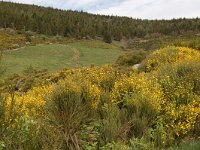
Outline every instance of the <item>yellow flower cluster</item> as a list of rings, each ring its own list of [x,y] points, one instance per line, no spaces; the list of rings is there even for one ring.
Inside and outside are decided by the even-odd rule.
[[[47,85],[45,86],[39,87],[35,87],[31,90],[24,94],[20,93],[15,93],[14,97],[12,96],[8,96],[7,101],[7,108],[10,108],[13,104],[13,109],[19,113],[20,113],[26,117],[30,116],[35,117],[41,117],[42,114],[43,116],[43,107],[45,103],[45,96],[50,93],[52,92],[53,85]]]
[[[194,100],[195,101],[193,101],[187,105],[181,105],[181,106],[177,108],[173,103],[166,105],[165,110],[166,112],[164,116],[162,116],[166,121],[166,126],[169,130],[170,128],[172,132],[178,136],[182,136],[187,134],[191,129],[193,129],[196,122],[197,117],[200,115],[200,103]]]
[[[200,97],[195,90],[197,90],[197,86],[200,82],[200,75],[196,67],[200,59],[200,52],[193,49],[182,47],[167,47],[154,52],[149,58],[146,63],[146,69],[149,71],[154,70],[154,72],[151,72],[151,75],[155,76],[159,83],[162,87],[162,91],[164,92],[164,103],[162,108],[163,114],[161,117],[165,120],[165,126],[175,134],[178,136],[184,136],[193,129],[196,122],[200,115],[200,100],[199,102]]]
[[[54,73],[52,76],[51,81],[54,82],[55,82],[61,79],[71,79],[77,82],[82,82],[86,80],[90,81],[91,83],[97,85],[99,88],[110,89],[113,87],[114,83],[120,76],[121,75],[117,70],[110,66],[105,66],[103,67],[97,67],[89,68],[75,69],[65,70],[58,73]]]
[[[132,96],[136,95],[138,96],[136,100],[141,100],[141,99],[146,101],[147,105],[149,105],[153,108],[158,112],[161,110],[161,106],[164,102],[164,96],[162,90],[160,86],[155,78],[146,76],[146,74],[142,73],[140,74],[133,74],[129,77],[125,76],[115,83],[114,88],[112,93],[113,101],[114,103],[118,103],[124,101],[126,101],[127,96]],[[147,102],[146,100],[147,98]]]
[[[101,92],[97,85],[93,84],[89,81],[83,81],[80,86],[81,88],[81,93],[83,93],[83,96],[91,103],[93,108],[97,108],[98,105],[100,100],[100,94]]]
[[[154,70],[156,70],[165,64],[168,63],[172,65],[173,65],[181,61],[183,61],[195,59],[200,60],[200,53],[196,50],[189,48],[183,47],[179,47],[169,46],[164,48],[153,52],[149,57],[145,65],[146,71],[148,72]]]
[[[17,34],[9,34],[4,31],[0,31],[0,50],[5,49],[14,49],[19,47],[17,46],[21,46],[25,45],[26,40],[25,37],[25,36]]]
[[[11,106],[12,102],[14,103],[15,110],[21,113],[26,116],[36,116],[41,115],[43,106],[45,105],[45,97],[49,95],[56,86],[58,84],[68,84],[71,91],[79,93],[77,94],[83,93],[83,94],[87,100],[91,102],[93,109],[97,107],[100,100],[101,89],[103,85],[103,87],[105,87],[110,84],[110,80],[114,80],[115,72],[113,68],[109,66],[104,66],[106,67],[98,68],[73,69],[64,71],[61,71],[63,72],[53,74],[51,79],[52,83],[48,85],[46,85],[39,87],[35,87],[26,93],[15,93],[14,100],[12,100],[12,98],[10,95],[7,99],[7,105],[8,109]]]
[[[114,85],[115,81],[119,78],[120,74],[117,70],[110,66],[106,66],[102,67],[96,67],[88,68],[74,69],[64,70],[60,72],[56,73],[53,74],[50,80],[55,83],[58,81],[63,80],[62,82],[69,81],[76,83],[81,89],[79,89],[83,91],[81,91],[88,100],[92,102],[93,107],[96,108],[99,103],[102,90],[106,90],[111,91]]]

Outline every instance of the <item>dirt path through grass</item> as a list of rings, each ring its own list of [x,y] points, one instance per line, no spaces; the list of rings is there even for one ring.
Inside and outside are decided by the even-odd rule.
[[[72,48],[73,53],[73,57],[71,61],[72,66],[76,67],[80,66],[78,64],[78,61],[80,57],[80,53],[76,48]]]
[[[3,50],[7,52],[16,51],[26,48],[26,46],[22,46],[24,47],[21,47],[13,49],[9,49]]]

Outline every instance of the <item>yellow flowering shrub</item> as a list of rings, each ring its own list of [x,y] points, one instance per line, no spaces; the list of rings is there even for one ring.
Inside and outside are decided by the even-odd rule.
[[[79,84],[81,84],[80,88],[81,86],[81,92],[82,92],[85,99],[91,103],[93,108],[97,108],[98,105],[100,101],[100,96],[101,92],[97,85],[93,84],[89,81],[83,81],[83,82]]]
[[[200,53],[196,50],[189,48],[183,47],[179,47],[169,46],[164,48],[163,48],[153,52],[147,59],[145,63],[140,67],[143,68],[144,68],[146,72],[149,72],[153,70],[156,70],[166,64],[172,64],[172,65],[182,61],[192,60],[197,59],[195,60],[200,60]]]
[[[13,109],[18,112],[25,116],[26,117],[30,116],[35,117],[41,117],[42,114],[43,116],[43,107],[45,103],[45,96],[50,93],[51,93],[53,86],[51,85],[45,85],[47,86],[35,87],[31,90],[24,94],[20,93],[15,93],[14,97],[10,96],[8,96],[7,101],[7,108],[10,108],[12,104],[13,105]]]
[[[92,120],[95,115],[95,108],[97,107],[99,99],[100,93],[98,88],[94,85],[93,85],[88,81],[83,81],[82,83],[78,81],[68,79],[66,80],[62,80],[57,83],[54,87],[52,93],[49,94],[46,100],[46,113],[45,118],[47,118],[47,120],[46,124],[50,124],[50,128],[58,130],[56,138],[59,137],[61,141],[63,141],[62,147],[61,149],[65,148],[70,149],[77,149],[77,144],[79,144],[79,138],[77,138],[77,134],[79,130],[80,131],[83,124],[88,124]],[[75,139],[77,139],[77,143],[71,142]],[[88,133],[83,133],[86,134]]]
[[[89,101],[92,104],[93,108],[96,108],[99,102],[100,98],[100,90],[97,85],[93,84],[89,81],[85,80],[82,81],[78,80],[77,81],[73,80],[65,79],[67,80],[62,80],[60,81],[56,84],[52,84],[46,85],[39,87],[34,87],[26,93],[22,93],[18,92],[15,93],[14,97],[10,96],[8,96],[7,101],[7,108],[10,108],[12,104],[13,105],[15,110],[16,111],[20,113],[26,117],[30,116],[33,117],[41,117],[44,115],[43,108],[46,102],[46,97],[50,94],[51,94],[53,89],[55,88],[57,84],[61,84],[64,83],[69,85],[69,90],[73,91],[75,93],[80,94],[82,93],[85,99]]]
[[[194,100],[187,105],[181,105],[178,107],[176,107],[176,105],[171,103],[171,104],[168,103],[164,109],[165,109],[165,115],[161,117],[163,117],[165,119],[166,123],[166,127],[172,131],[173,131],[174,134],[178,136],[182,136],[185,135],[193,129],[197,120],[197,116],[198,118],[200,114],[200,103]],[[198,97],[198,101],[200,100]]]
[[[105,67],[100,67],[86,68],[76,69],[64,70],[60,72],[52,74],[51,80],[52,82],[56,82],[60,80],[61,79],[70,79],[78,81],[82,81],[87,80],[91,82],[91,83],[96,85],[106,90],[111,90],[113,87],[116,80],[120,77],[120,73],[114,68],[110,66],[103,66]]]
[[[125,76],[115,83],[112,93],[113,101],[115,103],[127,103],[126,100],[127,96],[137,96],[131,100],[134,101],[140,101],[141,99],[145,101],[146,104],[151,106],[156,112],[159,112],[161,108],[161,106],[164,101],[163,93],[161,88],[159,84],[157,82],[155,78],[151,78],[147,76],[143,73],[139,74],[132,74],[130,77],[126,76]]]
[[[62,117],[55,119],[62,113],[67,121],[65,115],[69,115],[75,117],[68,122],[71,122],[81,115],[80,111],[84,108],[85,115],[83,120],[87,117],[89,113],[99,111],[107,105],[115,106],[117,111],[120,114],[118,119],[121,120],[122,129],[126,128],[126,134],[124,132],[124,137],[127,135],[138,138],[144,136],[147,129],[152,129],[151,135],[156,137],[151,138],[163,147],[170,143],[172,139],[171,136],[175,137],[175,139],[180,139],[188,135],[194,130],[196,125],[200,120],[200,53],[197,51],[192,49],[180,47],[167,47],[154,52],[146,61],[144,64],[146,72],[137,73],[135,72],[121,73],[116,68],[109,66],[72,69],[67,69],[53,74],[48,79],[45,85],[38,87],[34,87],[25,93],[16,92],[13,100],[11,95],[7,99],[7,108],[13,106],[15,111],[21,113],[24,117],[39,118],[46,117],[52,115],[56,112],[57,114],[54,119],[65,125],[65,121]],[[108,121],[110,123],[108,127],[113,123],[110,119],[116,114],[108,111],[109,115],[105,113],[104,121]],[[62,112],[63,104],[66,104],[65,113]],[[72,106],[76,113],[76,117],[73,116]],[[48,114],[52,110],[48,108],[50,104],[53,109],[52,113]],[[122,114],[124,118],[120,118]],[[82,121],[77,124],[81,124]]]
[[[200,64],[198,61],[194,60],[188,60],[190,61],[186,61],[180,62],[175,65],[170,65],[164,66],[158,69],[158,73],[157,76],[159,84],[162,86],[165,97],[165,102],[162,109],[164,113],[163,114],[162,118],[165,120],[166,126],[169,129],[176,135],[180,137],[185,135],[194,129],[194,127],[200,115]]]
[[[106,90],[111,90],[113,88],[115,81],[119,78],[120,74],[117,70],[110,66],[103,66],[105,67],[97,68],[91,68],[87,71],[89,71],[89,73],[87,77],[91,82],[96,84],[100,87]]]
[[[19,46],[21,46],[25,45],[26,39],[24,35],[17,34],[13,33],[15,34],[9,34],[4,31],[0,31],[0,50],[5,49],[12,49],[19,48]]]
[[[184,47],[168,47],[155,51],[151,54],[141,66],[141,68],[148,72],[157,79],[162,88],[164,95],[164,102],[161,109],[163,114],[160,117],[164,119],[165,127],[178,137],[183,137],[189,133],[193,130],[195,125],[199,118],[200,114],[199,110],[200,100],[199,102],[200,96],[200,55],[199,51],[192,49]]]

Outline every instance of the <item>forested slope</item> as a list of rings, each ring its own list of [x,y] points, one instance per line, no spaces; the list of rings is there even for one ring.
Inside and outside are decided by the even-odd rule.
[[[18,4],[14,3],[6,2],[0,2],[0,27],[7,28],[14,28],[18,30],[29,30],[34,31],[41,34],[52,35],[61,35],[63,36],[80,38],[87,37],[93,38],[99,36],[97,37],[102,37],[106,35],[113,37],[115,40],[119,40],[123,37],[130,38],[139,37],[143,37],[147,35],[157,34],[168,35],[181,35],[186,33],[192,34],[196,34],[200,32],[200,18],[191,19],[187,19],[159,20],[144,20],[128,18],[127,17],[107,16],[95,15],[84,12],[73,11],[69,10],[66,11],[57,9],[41,7],[33,5]]]

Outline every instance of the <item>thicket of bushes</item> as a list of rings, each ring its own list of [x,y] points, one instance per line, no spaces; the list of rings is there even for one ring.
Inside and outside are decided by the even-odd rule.
[[[136,64],[140,64],[146,57],[146,53],[144,52],[138,51],[140,52],[134,52],[130,51],[132,52],[128,52],[118,57],[118,58],[115,63],[116,65],[123,66],[132,66]]]
[[[173,45],[177,46],[188,47],[195,49],[200,50],[200,40],[199,35],[198,37],[194,37],[190,39],[184,40],[175,40],[173,43]]]
[[[110,66],[65,70],[48,76],[48,81],[39,86],[35,86],[25,92],[12,90],[2,93],[0,107],[0,135],[0,149],[101,149],[136,149],[140,150],[159,149],[175,149],[183,140],[196,141],[193,145],[198,148],[199,143],[198,138],[200,135],[200,81],[200,53],[192,49],[180,47],[168,47],[154,52],[142,63],[141,68],[132,72],[122,73]]]
[[[10,29],[10,31],[8,28],[8,31],[4,31],[4,29],[0,29],[0,50],[9,49],[7,50],[11,49],[15,49],[20,47],[24,45],[25,45],[26,40],[24,35],[16,34],[14,30]]]

